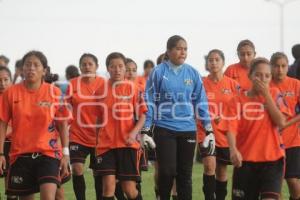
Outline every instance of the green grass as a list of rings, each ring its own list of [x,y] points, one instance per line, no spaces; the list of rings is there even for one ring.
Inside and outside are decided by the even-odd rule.
[[[145,172],[143,172],[142,176],[143,184],[142,182],[142,187],[143,199],[146,200],[154,200],[155,198],[154,192],[153,187],[154,189],[153,174],[153,168],[149,166],[149,171]],[[193,173],[193,199],[202,200],[204,200],[204,198],[202,190],[202,180],[203,166],[200,164],[196,163],[194,166]],[[90,170],[87,170],[85,174],[86,186],[86,191],[87,199],[90,200],[94,200],[95,198],[94,186],[93,182],[92,173]],[[70,181],[64,185],[65,191],[66,200],[73,200],[75,199],[72,187],[72,182]],[[286,184],[285,185],[284,183],[282,195],[283,193],[283,198],[281,199],[288,199],[289,195],[288,194],[288,190]],[[5,199],[4,196],[4,187],[3,180],[5,179],[0,179],[0,193],[3,200]],[[227,199],[231,199],[230,189],[231,187],[231,180],[229,180],[228,188],[228,192]],[[232,168],[230,166],[228,170],[229,177],[231,177],[232,172]],[[38,196],[40,195],[35,195],[38,197],[35,199],[39,199]]]

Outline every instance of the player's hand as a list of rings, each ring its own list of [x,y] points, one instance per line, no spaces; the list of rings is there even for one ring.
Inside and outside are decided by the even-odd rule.
[[[233,165],[238,168],[242,166],[242,157],[239,151],[235,148],[230,148],[230,159]]]
[[[6,162],[5,157],[6,156],[2,155],[0,157],[0,174],[3,175],[4,171],[6,168]]]
[[[269,87],[268,84],[265,83],[257,78],[255,78],[253,83],[254,87],[256,90],[258,92],[265,97],[265,96],[270,95],[269,91]]]
[[[60,172],[60,176],[63,177],[67,176],[69,174],[68,167],[70,159],[71,158],[67,155],[63,155],[63,156],[60,162],[60,168],[59,166]]]
[[[136,142],[137,140],[137,134],[135,133],[130,133],[126,141],[126,145],[129,146],[130,146]]]
[[[156,145],[152,137],[151,137],[147,134],[142,134],[141,137],[141,144],[144,149],[155,149],[156,147]]]

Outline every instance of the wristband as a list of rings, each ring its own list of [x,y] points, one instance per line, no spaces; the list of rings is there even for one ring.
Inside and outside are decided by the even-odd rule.
[[[69,148],[67,147],[63,147],[62,150],[62,154],[66,156],[69,156],[70,155]]]

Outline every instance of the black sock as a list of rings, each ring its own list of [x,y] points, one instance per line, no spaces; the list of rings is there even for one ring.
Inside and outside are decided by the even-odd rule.
[[[216,200],[225,200],[227,193],[227,181],[220,181],[216,180]]]
[[[172,200],[178,200],[177,195],[172,195]]]
[[[94,183],[96,194],[96,200],[102,200],[102,190],[103,192],[102,183],[102,176],[97,176],[99,175],[95,176],[94,177]]]
[[[156,200],[159,199],[159,192],[157,188],[155,186],[155,190],[154,188],[155,192]]]
[[[110,197],[103,197],[103,200],[114,200],[114,196]]]
[[[215,194],[216,186],[215,175],[210,176],[208,175],[203,174],[203,191],[205,196],[205,200],[215,200]]]
[[[73,185],[73,189],[77,200],[85,200],[85,192],[86,188],[84,176],[82,175],[78,176],[74,175],[72,177]]]
[[[127,200],[125,196],[124,197],[124,193],[121,186],[121,182],[120,181],[116,183],[115,194],[115,198],[116,196],[117,200]]]
[[[289,200],[300,200],[300,198],[295,199],[295,198],[290,197]]]

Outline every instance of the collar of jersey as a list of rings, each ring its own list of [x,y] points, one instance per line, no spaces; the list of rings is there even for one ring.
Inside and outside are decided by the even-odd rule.
[[[172,63],[169,61],[167,61],[168,67],[169,65],[169,70],[171,70],[177,75],[179,73],[183,66],[183,64],[181,65],[176,65]]]

